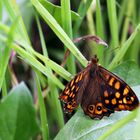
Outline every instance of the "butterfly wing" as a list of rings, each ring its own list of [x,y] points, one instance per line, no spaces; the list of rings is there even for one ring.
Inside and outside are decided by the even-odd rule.
[[[95,63],[93,66],[93,64],[91,65],[89,82],[88,83],[84,91],[82,98],[81,106],[83,109],[85,114],[86,114],[92,118],[97,118],[101,119],[104,116],[108,116],[115,111],[128,110],[132,110],[136,108],[139,104],[138,98],[137,97],[131,88],[122,80],[117,76],[104,68]]]
[[[104,68],[100,66],[99,67],[99,74],[102,82],[101,87],[101,93],[102,101],[105,107],[111,110],[118,111],[124,110],[128,110],[130,111],[136,108],[139,104],[138,98],[137,97],[133,91],[128,84],[127,85],[124,81],[114,74],[110,72]]]
[[[92,118],[97,118],[101,119],[104,116],[108,116],[115,111],[128,110],[132,110],[136,108],[139,104],[138,98],[137,97],[131,88],[122,80],[117,76],[104,68],[98,65],[98,60],[96,56],[95,56],[88,65],[85,70],[82,71],[73,78],[66,86],[64,90],[61,94],[59,98],[64,102],[64,108],[67,112],[71,113],[78,105],[80,102],[83,109],[85,114],[86,114]]]
[[[64,108],[65,112],[71,113],[79,104],[81,101],[82,96],[85,86],[86,88],[88,74],[86,73],[88,73],[88,69],[86,69],[82,71],[75,76],[66,86],[62,93],[61,93],[59,97],[61,101],[62,100],[64,103]]]
[[[101,119],[104,116],[108,116],[115,111],[113,110],[111,110],[105,107],[102,101],[102,99],[101,94],[100,94],[102,90],[100,85],[102,81],[100,78],[100,76],[98,74],[97,67],[96,64],[94,68],[91,68],[90,73],[90,77],[87,85],[85,89],[82,97],[81,106],[84,111],[84,113],[92,118],[97,118]]]

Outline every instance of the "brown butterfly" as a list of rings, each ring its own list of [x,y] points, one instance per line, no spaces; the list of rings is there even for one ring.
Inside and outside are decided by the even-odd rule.
[[[66,86],[64,90],[61,94],[59,98],[64,102],[64,110],[70,113],[81,104],[81,106],[84,111],[84,113],[92,118],[97,118],[101,119],[104,116],[108,116],[115,111],[128,110],[130,111],[134,109],[139,105],[139,101],[137,97],[129,85],[128,85],[122,80],[117,76],[109,71],[98,64],[98,59],[96,55],[91,60],[86,68],[77,74]]]

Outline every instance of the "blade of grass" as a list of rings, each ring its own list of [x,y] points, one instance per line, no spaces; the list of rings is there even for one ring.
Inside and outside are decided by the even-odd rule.
[[[46,112],[44,100],[42,94],[40,83],[39,78],[37,74],[38,73],[36,69],[35,71],[36,75],[35,74],[35,78],[37,89],[38,97],[39,101],[40,111],[41,122],[42,130],[43,140],[48,140],[49,138],[49,130],[48,125]]]
[[[4,85],[3,84],[5,83],[3,83],[5,80],[5,74],[7,69],[10,56],[11,50],[12,49],[8,46],[12,44],[9,44],[12,42],[11,38],[8,37],[6,42],[6,46],[3,52],[3,56],[1,62],[0,78],[0,90]],[[7,94],[3,93],[4,96]]]
[[[0,23],[0,29],[1,33],[2,31],[7,34],[9,33],[10,28],[1,22]]]
[[[135,140],[139,140],[139,134],[140,122],[140,108],[138,108],[138,111],[137,122],[134,133],[134,138]]]
[[[128,0],[127,3],[127,9],[124,23],[122,32],[121,43],[122,44],[125,42],[128,34],[128,30],[130,22],[130,18],[132,15],[132,13],[134,9],[134,1]]]
[[[0,22],[2,20],[2,16],[3,10],[2,5],[2,1],[0,1]]]
[[[139,51],[140,47],[139,46],[140,42],[139,35],[140,37],[140,32],[139,32],[134,41],[133,45],[131,47],[130,56],[128,57],[132,60],[135,60],[138,65],[139,63]]]
[[[22,17],[17,4],[16,5],[16,1],[14,1],[4,0],[3,2],[5,6],[10,18],[12,22],[15,20],[18,15],[19,17],[19,21],[17,25],[15,33],[16,31],[17,33],[20,38],[21,39],[26,40],[29,44],[30,42],[25,26],[22,18]]]
[[[77,19],[74,25],[73,29],[73,33],[74,37],[75,37],[80,26],[89,8],[93,0],[82,0],[80,3],[78,10],[77,14],[78,12],[79,16],[80,14],[81,20]]]
[[[7,90],[6,83],[6,79],[4,78],[2,86],[2,95],[3,97],[7,96]]]
[[[31,0],[32,3],[38,12],[43,18],[50,27],[54,32],[60,39],[65,45],[74,55],[81,63],[84,66],[86,66],[88,62],[87,61],[85,58],[80,52],[70,39],[64,31],[52,16],[43,6],[38,0]]]
[[[138,24],[136,28],[129,38],[128,39],[122,46],[115,56],[112,61],[108,67],[108,69],[113,69],[121,60],[125,54],[126,52],[129,48],[132,42],[135,38],[138,33],[139,33],[140,29],[140,24]]]
[[[59,128],[62,128],[64,126],[64,122],[63,113],[61,107],[60,101],[58,99],[58,92],[57,88],[51,80],[51,79],[48,78],[48,84],[50,89],[52,100],[53,101],[49,102],[53,104],[53,110],[55,109],[56,111],[55,116],[56,120],[58,123]],[[47,46],[46,48],[45,41],[43,35],[43,34],[40,23],[38,17],[39,16],[36,16],[37,26],[38,24],[39,33],[40,37],[43,50],[43,53],[45,57],[48,57]],[[51,74],[53,74],[51,69],[49,68],[48,68]],[[45,64],[46,66],[47,68],[47,64]]]
[[[131,50],[129,52],[129,58],[133,60],[138,64],[139,64],[139,46],[140,42],[139,35],[140,37],[140,32],[139,32],[135,39],[133,44],[131,46]],[[133,9],[132,16],[133,19],[131,20],[132,26],[133,27],[135,27],[140,21],[138,17],[138,13],[140,13],[138,11],[140,11],[140,9],[138,10],[137,7],[138,3],[136,2],[135,1]]]
[[[38,61],[37,61],[35,57],[34,57],[30,54],[28,53],[23,49],[15,45],[12,45],[12,47],[21,57],[22,55],[22,59],[23,57],[25,61],[26,60],[30,65],[35,67],[36,68],[49,78],[56,84],[59,88],[64,89],[64,86],[57,77],[56,79],[56,76],[55,76],[49,72],[49,70],[43,65]]]
[[[70,4],[70,0],[61,0],[61,12],[62,26],[64,30],[71,39],[73,38],[72,33],[72,26],[71,13]],[[73,54],[70,54],[67,60],[67,63],[66,64],[69,72],[72,72],[70,73],[75,74],[76,70],[75,64],[74,61],[75,60]]]
[[[131,21],[133,26],[137,25],[137,24],[139,21],[137,17],[138,16],[137,3],[134,3],[134,5],[132,15],[132,20]]]
[[[30,54],[22,48],[21,49],[18,45],[14,44],[10,47],[14,47],[12,48],[20,55],[24,58],[24,56],[26,61],[26,56],[27,54],[28,59],[29,57],[34,58],[32,59],[31,60],[29,59],[27,61],[30,63],[36,67],[38,67],[35,65],[39,65],[36,63],[40,63],[38,64],[41,65],[42,68],[42,66],[45,67],[37,60],[31,55],[33,54],[41,60],[42,61],[52,68],[54,71],[60,75],[65,79],[69,81],[70,80],[74,77],[62,67],[48,58],[46,58],[46,57],[42,55],[37,52],[35,52],[31,47],[29,48],[28,46],[28,49],[32,54]],[[29,45],[24,42],[15,41],[18,42],[19,45],[23,45],[26,49],[26,47],[24,46]],[[41,68],[42,73],[45,73],[47,71],[48,67],[46,67],[42,69]],[[2,35],[0,35],[0,39],[3,41],[5,41],[6,38]],[[31,61],[34,59],[34,60],[36,61]],[[61,88],[64,86],[60,86]],[[46,74],[45,74],[46,76],[48,75]],[[57,78],[56,82],[58,80]],[[38,68],[39,70],[39,67]],[[53,78],[52,79],[53,81]]]
[[[87,12],[86,19],[87,17],[87,24],[88,30],[88,34],[92,35],[96,35],[96,31],[94,18],[93,17],[96,5],[96,1],[94,0],[90,6]],[[95,42],[91,41],[87,41],[88,45],[89,46],[91,51],[90,50],[89,57],[93,57],[93,54],[97,54],[97,55],[99,58],[99,60],[103,61],[100,59],[100,57],[98,53],[97,43],[96,45]]]
[[[91,4],[87,12],[87,16],[86,14],[87,20],[87,24],[88,28],[89,32],[88,30],[89,34],[94,35],[96,34],[95,31],[96,33],[95,26],[93,18],[93,13],[94,15],[93,11],[94,13],[93,8],[93,4]]]
[[[70,0],[61,0],[61,11],[62,25],[63,28],[69,36],[71,39],[72,37],[72,28],[71,19],[70,4]]]
[[[17,26],[18,20],[20,18],[17,18],[14,22],[9,31],[7,39],[5,44],[6,46],[4,50],[4,51],[1,63],[0,78],[0,89],[1,89],[3,82],[5,78],[5,73],[8,66],[9,59],[10,57],[11,49],[10,45],[11,47],[14,38],[14,34],[16,26]]]
[[[37,25],[39,32],[40,39],[41,43],[41,46],[43,51],[43,55],[47,57],[48,57],[48,53],[47,49],[44,38],[42,29],[40,23],[37,13],[35,16],[37,24]],[[51,69],[50,70],[51,72]]]
[[[101,9],[100,2],[100,0],[96,0],[96,26],[97,32],[96,30],[97,34],[96,32],[97,36],[98,36],[102,38],[104,41],[106,38],[104,30],[103,21]]]
[[[16,2],[12,2],[14,1],[10,2],[6,0],[5,3],[5,5],[7,8],[8,9],[11,20],[12,20],[16,17],[17,13],[19,15],[21,15],[17,5]],[[30,39],[29,41],[28,37],[23,21],[21,17],[20,20],[18,28],[18,30],[21,31],[17,33],[21,33],[23,31],[24,36],[26,36],[28,42],[30,43]],[[31,46],[29,45],[28,45],[26,46]]]
[[[65,79],[69,81],[70,80],[72,80],[70,79],[74,77],[67,71],[62,67],[50,59],[45,57],[42,55],[33,50],[31,52],[37,57],[45,63],[48,65],[46,66],[48,66],[52,69],[57,73],[63,77]]]
[[[33,66],[40,71],[45,75],[51,79],[52,79],[52,80],[60,89],[64,89],[64,85],[60,82],[60,80],[50,73],[46,67],[40,63],[37,59],[27,52],[22,48],[16,45],[17,44],[12,44],[11,48],[12,48],[21,56],[23,57],[21,58],[28,62],[31,66]],[[0,34],[0,39],[2,39],[3,38]]]
[[[111,41],[111,47],[116,48],[114,47],[118,47],[119,43],[118,32],[118,25],[117,21],[116,6],[116,0],[110,0],[112,1],[108,0],[107,1],[107,6],[109,21],[111,33],[111,39],[112,43]]]
[[[42,61],[45,63],[52,69],[57,73],[60,75],[65,79],[69,81],[73,76],[67,71],[62,67],[53,61],[46,57],[33,50],[31,46],[29,46],[29,44],[22,40],[16,40],[15,42],[26,49],[27,51],[31,53],[37,57]],[[3,29],[6,34],[7,34],[9,30],[9,28],[3,24],[1,22],[0,24],[0,28],[2,31]],[[0,35],[0,39],[4,41],[5,41],[5,37],[2,35]],[[46,68],[48,68],[47,66]],[[24,49],[23,50],[24,52]]]
[[[126,6],[128,3],[129,2],[125,0],[123,1],[122,1],[121,5],[120,5],[118,13],[119,13],[118,16],[118,28],[119,32],[123,29],[121,27],[123,19],[125,15]]]
[[[60,25],[62,22],[60,16],[61,18],[61,8],[63,7],[54,4],[46,0],[39,0],[39,1],[48,11],[57,21]],[[77,18],[80,19],[80,17],[76,12],[72,11],[71,10],[71,15],[72,21],[78,20],[77,19]]]
[[[102,14],[101,13],[100,0],[96,0],[96,35],[102,38],[103,39],[105,39],[105,36],[103,24]],[[99,46],[97,49],[97,52],[99,59],[100,62],[103,66],[105,62],[104,55],[104,46],[100,45]]]

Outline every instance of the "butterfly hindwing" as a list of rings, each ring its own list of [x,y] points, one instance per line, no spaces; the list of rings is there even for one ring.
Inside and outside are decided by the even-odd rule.
[[[110,110],[106,108],[102,102],[102,99],[100,95],[101,90],[100,88],[100,84],[98,83],[99,81],[95,71],[93,69],[92,72],[92,77],[91,75],[88,83],[85,89],[84,93],[82,97],[81,106],[84,111],[84,113],[92,118],[97,118],[101,119],[104,116],[108,116],[115,111],[111,110]]]
[[[101,119],[104,116],[108,116],[115,111],[127,110],[131,110],[130,111],[136,108],[139,104],[138,98],[136,96],[132,89],[122,80],[119,77],[112,73],[107,70],[96,63],[97,61],[94,59],[91,64],[90,67],[89,75],[90,75],[89,81],[85,89],[82,99],[81,105],[85,113],[86,114],[92,118],[97,118]]]
[[[111,110],[121,111],[122,110],[130,110],[130,111],[136,108],[139,104],[139,102],[137,97],[133,91],[128,84],[127,85],[124,81],[114,74],[110,72],[104,68],[100,66],[99,65],[100,69],[100,74],[102,77],[102,81],[103,81],[101,85],[102,92],[102,100],[105,106],[106,107]]]

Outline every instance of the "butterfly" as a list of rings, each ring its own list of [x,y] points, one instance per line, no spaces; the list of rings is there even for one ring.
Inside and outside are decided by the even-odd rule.
[[[98,59],[96,55],[91,59],[91,60],[86,68],[80,72],[68,83],[63,91],[60,95],[59,97],[64,103],[64,110],[69,113],[73,112],[74,109],[78,107],[79,103],[81,106],[85,114],[94,119],[95,118],[102,119],[102,117],[107,116],[108,116],[115,111],[129,110],[130,111],[134,109],[139,106],[139,101],[133,90],[130,87],[130,86],[117,76],[98,64]]]

